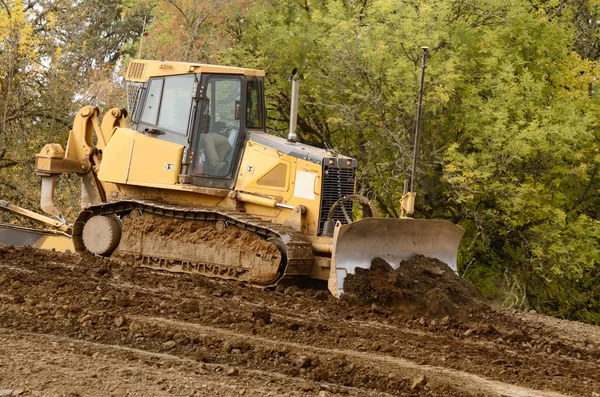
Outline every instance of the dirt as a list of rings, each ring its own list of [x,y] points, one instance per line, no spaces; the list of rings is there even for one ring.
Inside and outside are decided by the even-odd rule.
[[[126,264],[143,265],[165,270],[194,272],[205,275],[252,282],[257,284],[270,285],[279,277],[282,254],[274,243],[266,240],[254,233],[220,221],[216,223],[198,220],[168,219],[150,213],[145,213],[134,217],[128,216],[123,218],[124,226],[119,245],[111,257]],[[213,243],[218,240],[220,244]]]
[[[401,270],[390,272],[381,262],[373,272],[382,284],[363,284],[361,288],[374,288],[378,295],[362,302],[357,296],[337,300],[329,295],[324,284],[310,283],[310,287],[284,286],[267,290],[229,281],[129,267],[105,259],[24,248],[0,247],[0,395],[47,396],[311,396],[579,396],[600,396],[600,328],[551,318],[532,313],[492,310],[480,296],[460,279],[442,271],[427,258],[418,258]],[[392,284],[399,293],[387,294]],[[437,281],[427,287],[428,279]]]
[[[402,261],[397,269],[393,269],[383,258],[375,258],[371,265],[371,269],[356,268],[356,274],[351,274],[346,277],[344,287],[346,294],[342,297],[356,304],[380,305],[382,309],[393,313],[407,315],[420,315],[440,319],[465,321],[474,318],[484,316],[491,310],[480,291],[469,282],[461,278],[444,263],[437,259],[418,255],[411,259]]]
[[[259,252],[263,256],[275,256],[279,258],[281,254],[275,245],[269,242],[252,232],[228,225],[222,221],[223,229],[219,230],[214,227],[215,223],[198,220],[171,219],[167,222],[163,217],[148,213],[144,213],[134,218],[127,216],[123,219],[125,225],[123,229],[129,231],[122,236],[134,241],[127,241],[127,245],[135,245],[135,241],[143,235],[154,234],[160,235],[165,239],[181,243],[191,243],[221,241],[226,245],[235,249]]]

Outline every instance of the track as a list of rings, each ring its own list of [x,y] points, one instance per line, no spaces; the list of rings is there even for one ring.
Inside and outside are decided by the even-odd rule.
[[[444,321],[396,315],[334,299],[318,285],[303,289],[279,286],[274,290],[266,290],[237,283],[184,274],[169,274],[141,268],[130,268],[89,256],[70,255],[30,249],[0,247],[0,389],[13,389],[25,395],[74,395],[97,396],[113,395],[236,396],[507,396],[524,397],[595,396],[600,394],[600,328],[527,313],[491,312],[476,320],[461,323],[451,318]]]
[[[310,275],[314,258],[311,244],[305,235],[289,227],[264,221],[258,217],[243,212],[222,210],[211,208],[177,206],[156,201],[127,199],[89,207],[80,213],[73,227],[73,243],[78,252],[86,252],[83,236],[84,225],[95,215],[109,216],[118,214],[123,220],[123,234],[119,248],[128,260],[139,265],[173,271],[201,274],[205,276],[239,280],[262,285],[273,285],[285,275]],[[266,243],[268,247],[255,240],[277,240],[285,254],[284,267],[280,268],[280,253],[276,257],[269,251],[277,250],[276,244]],[[220,233],[209,233],[208,228],[214,232],[216,223],[222,224]],[[151,233],[159,228],[160,233]],[[198,229],[206,229],[201,234]],[[232,234],[233,228],[237,234]]]

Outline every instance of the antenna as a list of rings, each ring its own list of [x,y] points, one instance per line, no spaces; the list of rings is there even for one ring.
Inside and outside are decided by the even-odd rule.
[[[138,52],[138,59],[141,59],[141,53],[143,44],[143,40],[145,31],[146,20],[147,16],[144,16],[143,28],[142,29],[140,40],[140,46]]]
[[[426,59],[428,55],[429,47],[424,46],[421,47],[422,51],[422,65],[420,83],[420,87],[418,97],[418,105],[414,138],[413,158],[410,187],[410,192],[414,193],[415,192],[414,188],[416,176],[417,165],[418,157],[418,153],[419,133],[421,128],[422,108],[422,104],[424,81],[426,65]]]
[[[414,207],[416,194],[415,191],[415,185],[418,157],[418,153],[419,133],[421,129],[422,107],[422,103],[424,82],[426,65],[426,59],[428,55],[429,47],[423,46],[421,47],[422,53],[422,63],[420,83],[418,98],[418,105],[414,138],[413,157],[410,184],[410,190],[406,180],[405,179],[403,196],[400,202],[401,206],[401,217],[405,217],[414,213]]]

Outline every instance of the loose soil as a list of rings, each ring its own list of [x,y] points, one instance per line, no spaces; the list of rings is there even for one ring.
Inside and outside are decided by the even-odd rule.
[[[355,275],[355,291],[339,301],[328,294],[325,285],[311,283],[309,287],[285,286],[263,289],[221,280],[135,268],[87,255],[72,255],[26,248],[0,247],[0,395],[47,396],[396,396],[578,396],[600,396],[600,328],[534,314],[490,309],[475,289],[429,258],[417,258],[404,264],[404,269],[392,271],[382,263],[375,263],[372,271]],[[376,293],[361,298],[360,291]]]
[[[467,321],[475,316],[480,319],[489,313],[490,309],[480,291],[470,283],[462,279],[443,262],[437,259],[418,255],[411,259],[402,261],[395,271],[383,258],[374,258],[370,269],[356,268],[356,274],[347,275],[344,284],[344,290],[347,294],[342,297],[356,304],[368,304],[375,308],[379,304],[381,309],[398,314],[410,316],[420,315],[438,319]]]
[[[169,241],[168,245],[172,252],[168,253],[173,257],[177,257],[178,253],[185,252],[186,244],[195,244],[216,241],[221,241],[223,245],[240,252],[253,252],[262,257],[272,258],[278,264],[282,254],[274,244],[249,231],[234,227],[225,227],[221,230],[217,230],[214,226],[214,222],[209,222],[198,220],[170,219],[167,223],[163,217],[156,215],[145,213],[133,218],[127,215],[123,219],[125,231],[121,239],[119,249],[134,250],[144,251],[137,247],[145,235],[159,235],[161,240]]]
[[[234,226],[228,227],[225,222],[220,222],[222,227],[217,229],[214,222],[207,222],[198,220],[170,219],[147,213],[135,217],[127,216],[123,218],[124,227],[119,245],[110,258],[128,264],[144,264],[159,270],[184,271],[194,271],[199,274],[218,275],[222,278],[243,280],[270,286],[279,277],[282,254],[274,243],[266,240],[255,233]],[[204,268],[198,264],[213,264]],[[221,241],[219,245],[212,244],[215,241]]]

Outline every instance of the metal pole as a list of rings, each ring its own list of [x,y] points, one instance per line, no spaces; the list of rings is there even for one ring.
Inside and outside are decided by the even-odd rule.
[[[426,59],[428,55],[428,47],[421,47],[422,51],[422,68],[421,73],[420,88],[418,98],[418,105],[414,138],[413,159],[412,166],[412,170],[410,184],[410,192],[413,193],[415,192],[414,184],[415,186],[416,173],[417,167],[418,155],[419,133],[421,128],[422,108],[422,102],[424,82],[425,73],[426,65]]]
[[[141,55],[143,42],[143,39],[145,31],[146,19],[146,15],[144,18],[143,27],[140,39],[140,44],[138,52],[138,59],[141,59]]]

